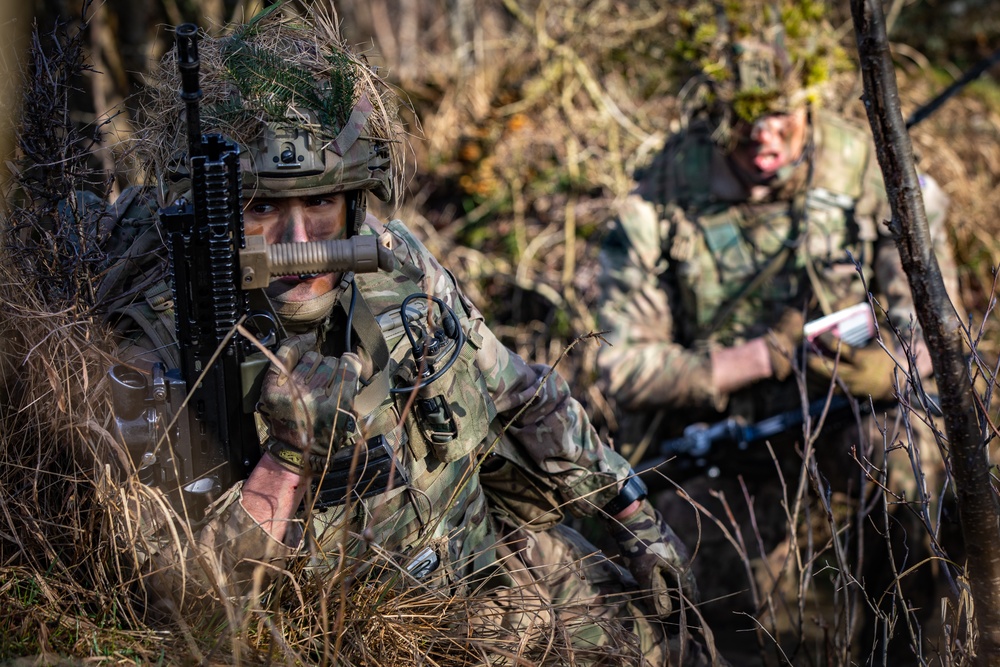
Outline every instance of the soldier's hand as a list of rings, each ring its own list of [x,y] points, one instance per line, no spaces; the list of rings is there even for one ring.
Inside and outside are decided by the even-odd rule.
[[[870,396],[875,400],[890,400],[894,394],[894,372],[896,365],[895,360],[875,341],[862,348],[851,347],[828,334],[824,334],[816,339],[815,343],[822,353],[808,355],[807,364],[812,379],[829,384],[836,375],[851,395],[863,398]]]
[[[626,566],[636,580],[641,590],[649,595],[652,605],[659,616],[668,616],[672,610],[671,596],[677,596],[679,588],[692,604],[697,603],[699,595],[693,574],[689,568],[686,548],[648,500],[643,500],[638,510],[623,519],[609,519],[609,528],[613,538],[617,541]]]
[[[777,380],[782,381],[789,377],[793,369],[792,361],[802,341],[804,333],[804,318],[801,311],[797,309],[788,308],[766,336],[771,361],[772,375]]]
[[[272,438],[279,445],[270,447],[271,454],[292,469],[321,470],[327,457],[357,436],[357,417],[353,410],[353,403],[359,388],[361,362],[356,354],[347,353],[339,357],[325,357],[315,350],[317,337],[311,334],[289,338],[275,354],[281,363],[271,365],[265,375],[257,409],[268,422]],[[305,456],[296,456],[299,451]]]

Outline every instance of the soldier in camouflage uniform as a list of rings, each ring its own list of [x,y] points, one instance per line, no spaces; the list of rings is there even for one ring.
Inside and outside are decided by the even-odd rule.
[[[908,371],[927,379],[931,369],[915,318],[911,295],[895,245],[885,223],[891,216],[868,130],[825,110],[819,103],[816,65],[833,56],[797,50],[780,25],[723,44],[730,76],[704,77],[710,88],[704,103],[637,177],[636,189],[624,202],[602,249],[600,328],[609,331],[598,358],[602,376],[620,411],[618,441],[627,454],[678,436],[686,425],[735,417],[751,424],[826,397],[832,386],[866,404],[871,397],[888,429],[884,441],[875,419],[844,410],[828,415],[814,446],[820,472],[831,488],[834,507],[852,508],[868,483],[859,461],[875,462],[870,474],[877,479],[886,444],[912,443],[890,455],[888,488],[920,506],[940,495],[944,478],[939,445],[918,418],[908,435],[891,407],[897,385],[906,393]],[[785,497],[769,451],[762,441],[743,454],[721,454],[713,471],[682,482],[687,493],[726,524],[732,511],[756,572],[761,599],[782,587],[774,581],[789,559]],[[657,504],[691,548],[699,548],[693,565],[706,600],[744,590],[743,598],[726,597],[720,604],[732,624],[731,609],[760,612],[750,597],[751,577],[730,540],[677,493],[667,491]],[[854,349],[827,334],[803,344],[803,323],[867,301],[869,290],[876,295],[881,337],[892,356],[875,339]],[[922,175],[923,196],[941,266],[953,288],[954,272],[943,227],[947,199],[933,180]],[[792,496],[802,462],[802,425],[770,439]],[[869,537],[869,559],[875,558],[883,538]],[[909,451],[920,461],[923,477],[913,474]],[[907,538],[919,544],[922,531],[916,523]],[[745,498],[753,498],[757,516],[752,522]],[[834,632],[806,620],[817,635]],[[677,471],[668,461],[660,469],[668,476]],[[909,361],[898,341],[905,341],[913,356]],[[911,550],[903,568],[917,563]]]
[[[392,272],[304,275],[275,281],[264,292],[287,335],[265,375],[258,405],[265,452],[251,474],[212,505],[192,544],[162,538],[173,530],[169,516],[144,506],[141,552],[154,566],[153,587],[159,595],[211,596],[211,578],[232,595],[288,564],[305,559],[318,576],[388,559],[409,587],[426,587],[462,597],[476,591],[496,600],[501,626],[515,643],[564,624],[580,665],[598,660],[603,648],[633,664],[677,664],[682,646],[685,664],[715,664],[719,659],[685,633],[667,633],[660,620],[697,595],[682,544],[649,503],[629,464],[601,442],[564,380],[549,367],[529,364],[501,344],[457,283],[399,219],[383,224],[364,209],[367,192],[389,201],[393,187],[393,121],[388,98],[366,66],[349,54],[332,32],[313,26],[272,14],[224,39],[202,41],[200,49],[206,92],[201,119],[206,128],[226,129],[243,148],[244,223],[247,234],[262,234],[268,243],[307,243],[347,235],[374,235],[395,260]],[[133,270],[156,250],[154,225],[142,233],[108,279],[124,294],[109,310],[123,338],[121,357],[140,368],[158,359],[176,365],[169,291],[149,270]],[[238,68],[226,54],[248,59],[265,54],[245,69],[258,74],[276,66],[285,68],[268,81],[314,79],[317,98],[345,79],[354,81],[344,115],[320,126],[294,122],[318,115],[301,94],[275,113],[238,76]],[[629,572],[602,556],[580,536],[560,524],[564,512],[604,518]],[[158,73],[163,119],[176,118],[158,137],[183,137],[170,66]],[[149,218],[155,203],[138,197],[123,200],[119,216],[126,221]],[[181,174],[162,179],[161,205],[184,197],[188,184]],[[235,107],[259,120],[241,134],[223,113]],[[391,459],[390,473],[365,461]],[[272,85],[264,92],[270,101],[280,96]],[[165,158],[154,161],[166,173],[170,168]],[[334,481],[353,476],[345,489]]]

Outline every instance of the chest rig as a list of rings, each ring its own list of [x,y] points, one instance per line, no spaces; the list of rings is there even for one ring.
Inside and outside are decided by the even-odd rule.
[[[476,475],[476,451],[487,436],[496,411],[475,357],[482,343],[481,320],[472,316],[456,289],[436,289],[432,295],[424,290],[438,288],[423,261],[427,253],[402,224],[395,220],[386,226],[401,242],[396,249],[401,271],[358,275],[341,304],[353,317],[353,328],[373,365],[355,407],[369,443],[381,438],[391,455],[395,470],[393,483],[356,504],[333,503],[313,515],[312,533],[321,553],[328,546],[343,544],[343,526],[356,535],[371,531],[380,547],[396,554],[404,569],[414,563],[413,575],[449,585],[476,571],[487,572],[493,560],[492,535],[483,493]],[[361,540],[347,540],[348,556],[362,556],[366,546]]]
[[[867,143],[850,127],[819,121],[814,129],[812,157],[799,168],[810,170],[802,187],[790,197],[763,203],[713,201],[704,194],[711,191],[710,159],[690,161],[698,170],[688,174],[676,206],[668,207],[661,214],[666,226],[663,249],[668,268],[665,276],[677,293],[675,321],[685,345],[698,345],[712,339],[728,346],[765,333],[787,307],[806,307],[811,315],[826,314],[861,301],[866,294],[856,267],[867,267],[873,259],[876,231],[872,220],[856,214],[870,155]],[[710,143],[699,150],[712,151]]]

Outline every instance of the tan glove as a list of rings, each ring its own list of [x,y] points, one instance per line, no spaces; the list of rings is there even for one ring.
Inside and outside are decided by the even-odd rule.
[[[779,320],[764,338],[767,342],[771,361],[772,377],[780,381],[787,379],[793,370],[793,359],[803,340],[804,317],[799,309],[787,308]]]
[[[668,616],[672,610],[671,594],[677,595],[678,583],[691,604],[699,602],[699,595],[693,574],[688,564],[689,558],[685,546],[648,500],[643,500],[638,510],[621,520],[611,519],[608,522],[610,535],[616,540],[627,568],[636,580],[641,590],[650,596],[652,606],[660,616]]]
[[[863,398],[870,396],[875,400],[887,400],[893,398],[895,389],[894,381],[895,361],[877,342],[873,342],[862,348],[853,348],[831,335],[825,334],[813,341],[822,353],[808,355],[807,366],[813,380],[819,380],[828,386],[835,376],[841,381],[851,395]]]
[[[268,422],[273,442],[268,449],[278,461],[294,470],[307,469],[321,471],[330,454],[339,450],[357,435],[357,417],[353,411],[353,402],[359,387],[361,364],[357,354],[347,353],[338,358],[323,356],[313,349],[317,343],[313,334],[288,338],[276,354],[284,369],[273,363],[265,375],[257,409]]]

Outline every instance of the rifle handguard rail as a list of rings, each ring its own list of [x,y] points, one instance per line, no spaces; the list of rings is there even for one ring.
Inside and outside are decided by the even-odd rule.
[[[380,269],[389,271],[395,268],[395,258],[390,249],[373,236],[355,236],[348,239],[335,239],[323,241],[267,244],[262,235],[246,235],[245,248],[239,251],[243,290],[265,288],[275,278],[286,276],[351,271],[358,273],[372,273]]]

